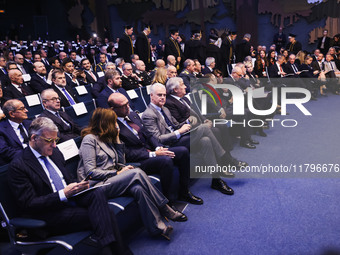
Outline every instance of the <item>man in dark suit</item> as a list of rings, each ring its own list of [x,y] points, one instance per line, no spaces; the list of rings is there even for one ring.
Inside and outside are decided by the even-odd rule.
[[[179,181],[180,185],[179,190],[179,195],[187,197],[187,201],[194,204],[203,204],[202,200],[192,195],[189,189],[190,164],[189,157],[189,152],[187,148],[183,146],[177,146],[168,148],[164,148],[162,144],[157,141],[143,126],[142,122],[138,115],[134,112],[130,111],[128,99],[122,94],[118,93],[114,93],[110,95],[108,102],[110,106],[116,113],[118,117],[118,122],[120,129],[120,137],[125,144],[126,152],[126,160],[129,162],[140,162],[141,164],[140,168],[144,170],[147,174],[159,173],[161,177],[162,190],[165,196],[172,200],[170,192],[172,181],[174,165],[178,166],[180,176]]]
[[[8,73],[6,69],[6,61],[4,57],[2,56],[0,56],[0,79],[2,87],[4,87],[10,85],[10,81],[8,75]]]
[[[167,108],[164,105],[166,101],[166,91],[164,85],[156,83],[151,86],[150,96],[151,102],[143,114],[142,119],[144,125],[148,132],[152,134],[160,143],[170,146],[185,146],[190,150],[192,155],[197,153],[203,161],[203,165],[208,165],[217,166],[218,164],[223,165],[228,165],[228,159],[225,151],[221,146],[211,131],[208,125],[200,125],[190,134],[188,134],[192,126],[186,122],[178,123]],[[224,194],[231,195],[235,193],[219,176],[221,174],[225,174],[231,178],[230,174],[225,172],[218,174],[212,174],[213,177],[211,187],[219,191]],[[185,91],[185,86],[183,83],[182,90]]]
[[[94,83],[92,90],[92,94],[94,98],[98,98],[98,97],[100,93],[107,85],[106,81],[105,80],[105,73],[108,71],[112,71],[116,70],[116,66],[114,63],[110,62],[108,62],[105,68],[104,75],[100,77],[98,77],[98,79],[96,83]],[[119,71],[119,75],[121,75],[120,73]]]
[[[147,71],[152,70],[153,66],[152,60],[151,57],[151,48],[148,36],[151,32],[151,29],[149,25],[145,26],[143,31],[137,36],[136,41],[135,48],[136,46],[136,54],[138,54],[140,60],[141,60],[145,63]]]
[[[51,119],[58,128],[59,131],[58,136],[60,139],[60,143],[76,137],[80,136],[81,128],[79,128],[77,124],[73,122],[73,120],[64,112],[60,110],[60,99],[57,93],[52,89],[46,89],[41,93],[41,97],[45,110],[38,117],[47,117]]]
[[[123,69],[122,82],[122,86],[125,90],[129,90],[138,88],[142,86],[139,82],[138,77],[135,73],[133,73],[132,65],[129,63],[125,63],[122,68]]]
[[[151,85],[152,81],[152,80],[150,76],[146,71],[146,67],[145,63],[141,60],[137,60],[136,63],[136,70],[135,72],[138,78],[139,83],[143,86]]]
[[[13,99],[6,101],[2,109],[6,117],[6,120],[0,122],[0,165],[4,165],[9,163],[27,146],[28,142],[28,131],[31,121],[27,120],[27,110],[24,105],[20,100]]]
[[[29,50],[24,50],[23,53],[24,57],[24,61],[23,65],[26,71],[27,69],[29,74],[30,74],[34,73],[33,69],[32,52]]]
[[[49,88],[50,86],[51,85],[47,83],[46,76],[47,72],[46,71],[45,65],[41,62],[36,62],[32,65],[34,66],[34,71],[35,73],[31,75],[30,87],[34,92],[35,93],[40,93],[45,89]]]
[[[246,57],[251,55],[250,48],[251,50],[251,46],[249,42],[251,38],[251,35],[249,34],[245,34],[242,41],[238,44],[237,43],[235,51],[236,59],[236,63],[241,62],[243,62],[245,58]]]
[[[174,29],[176,28],[170,30],[170,37],[165,41],[164,46],[164,59],[168,59],[166,58],[170,55],[173,55],[176,59],[177,62],[176,67],[179,71],[181,64],[184,60],[183,53],[177,39],[179,37],[179,33],[178,29]]]
[[[118,45],[118,56],[124,58],[125,62],[130,62],[130,56],[134,54],[134,50],[133,43],[131,36],[133,33],[133,26],[129,25],[127,25],[126,24],[124,33],[122,36],[119,40]]]
[[[216,62],[214,57],[207,57],[207,59],[205,61],[205,67],[202,71],[202,74],[207,75],[205,74],[213,73],[213,71],[216,65]]]
[[[60,103],[62,107],[66,107],[78,103],[78,100],[75,91],[73,91],[69,86],[68,87],[66,82],[65,73],[61,70],[56,69],[52,74],[52,83],[53,81],[52,87],[57,93],[60,98]]]
[[[316,70],[320,72],[324,70],[324,54],[320,53],[319,52],[318,56],[317,56],[315,61],[313,61],[311,67],[312,65],[313,70],[315,70],[316,72]]]
[[[130,100],[130,98],[124,88],[122,88],[122,81],[121,76],[120,76],[118,71],[115,70],[111,71],[112,70],[105,72],[105,78],[107,85],[99,95],[97,99],[97,106],[103,108],[109,108],[108,101],[109,96],[113,93],[117,93],[117,92],[122,94]]]
[[[72,88],[82,85],[86,85],[87,83],[85,72],[82,70],[76,70],[72,61],[70,58],[65,58],[62,63],[63,69],[65,73],[66,81],[68,86]]]
[[[23,74],[29,74],[30,72],[29,67],[28,69],[27,64],[25,67],[24,63],[25,59],[24,61],[24,56],[21,54],[16,54],[14,59],[17,65],[17,67],[22,73]]]
[[[16,99],[24,97],[28,95],[31,95],[35,93],[25,84],[23,79],[22,74],[18,69],[14,69],[9,71],[9,78],[11,82],[11,84],[3,89],[4,91],[4,96],[3,96],[5,100],[6,101],[10,99]]]
[[[99,78],[96,72],[93,71],[90,61],[86,58],[85,58],[81,60],[80,65],[85,72],[86,78],[88,84],[93,84],[97,83]]]
[[[318,38],[318,41],[317,48],[320,49],[321,53],[323,53],[325,55],[327,54],[330,47],[331,38],[329,37],[328,36],[328,30],[324,30],[323,32],[323,36]]]
[[[76,231],[88,230],[90,229],[94,231],[93,239],[97,241],[99,245],[110,251],[115,253],[124,254],[124,248],[116,222],[115,216],[110,210],[107,203],[107,199],[103,189],[99,188],[95,190],[87,192],[79,196],[72,197],[77,193],[86,189],[90,186],[88,181],[82,181],[78,183],[73,180],[65,167],[65,163],[62,155],[56,148],[57,135],[58,130],[51,120],[47,118],[41,117],[34,120],[31,125],[29,130],[30,134],[29,145],[24,151],[22,155],[12,162],[9,168],[8,175],[9,186],[22,213],[36,219],[43,220],[46,222],[46,229],[49,234],[63,234]]]
[[[198,112],[193,110],[190,100],[185,96],[186,94],[183,81],[181,78],[177,77],[169,79],[166,85],[167,94],[165,106],[169,109],[171,114],[179,123],[184,122],[191,123],[194,127],[203,124],[208,124],[216,137],[225,151],[229,161],[231,165],[236,166],[237,168],[248,165],[247,163],[238,160],[232,157],[230,151],[232,148],[232,139],[229,133],[229,128],[225,125],[217,125],[217,127],[212,127],[212,122],[208,119],[207,119]]]

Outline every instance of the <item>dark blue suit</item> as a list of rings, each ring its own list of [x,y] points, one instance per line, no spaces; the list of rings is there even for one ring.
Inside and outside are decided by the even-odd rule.
[[[115,240],[119,242],[121,241],[114,214],[110,212],[103,189],[99,188],[93,191],[88,192],[74,198],[67,199],[74,202],[76,206],[60,200],[58,192],[54,192],[50,181],[38,160],[34,155],[29,146],[23,152],[21,156],[15,159],[10,165],[8,173],[8,180],[10,188],[22,213],[36,219],[44,220],[47,224],[47,230],[52,234],[65,233],[84,230],[93,229],[98,240],[101,245],[107,245]],[[60,170],[67,185],[74,182],[64,165],[64,160],[62,155],[56,148],[50,158]]]
[[[44,90],[50,88],[51,88],[50,84],[49,84],[40,77],[35,73],[31,75],[30,87],[34,92],[35,93],[40,93]]]
[[[7,119],[5,120],[0,122],[0,165],[4,165],[9,163],[19,154],[23,151],[23,147],[21,142],[20,141],[13,128],[10,124]],[[31,121],[27,120],[24,120],[22,124],[23,124],[27,132],[28,132]]]
[[[97,107],[105,108],[109,108],[108,101],[109,96],[114,92],[107,86],[101,91],[102,92],[98,95],[97,102]],[[120,87],[117,91],[125,96],[129,101],[130,106],[133,110],[133,106],[130,98],[127,93],[125,89],[121,88]]]
[[[162,146],[155,137],[150,134],[143,126],[142,122],[138,114],[131,111],[129,115],[130,120],[140,127],[139,138],[138,138],[120,121],[118,121],[120,129],[120,138],[125,143],[126,157],[127,162],[140,162],[141,164],[140,168],[148,174],[159,173],[163,192],[166,197],[171,199],[169,195],[172,181],[174,166],[178,166],[180,177],[180,189],[179,193],[183,192],[187,192],[189,181],[189,171],[190,167],[189,158],[189,152],[187,148],[183,146],[170,147],[169,150],[175,153],[175,158],[171,159],[170,157],[166,156],[149,157],[149,151],[155,151],[156,147]]]

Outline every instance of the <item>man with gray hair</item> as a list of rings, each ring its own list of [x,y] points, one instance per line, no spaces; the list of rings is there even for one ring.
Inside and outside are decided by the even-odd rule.
[[[142,119],[145,128],[161,143],[168,146],[185,146],[194,156],[193,148],[200,148],[196,152],[204,162],[205,165],[216,165],[221,162],[224,165],[228,163],[225,150],[221,146],[211,131],[208,124],[198,125],[194,131],[189,134],[192,126],[186,121],[179,123],[172,115],[168,108],[164,106],[166,102],[166,91],[165,86],[159,83],[156,83],[151,86],[150,93],[151,102],[143,114]],[[232,195],[235,192],[218,176],[213,175],[212,188],[218,190],[224,194]],[[203,203],[202,199],[196,197],[188,193],[186,194],[180,194],[179,199],[196,203],[200,201]],[[182,82],[178,88],[169,84],[169,91],[171,86],[173,91],[177,91],[177,96],[182,97],[183,93],[185,96],[185,84]],[[172,78],[170,83],[180,81],[180,78]],[[233,174],[225,173],[228,176],[232,178]]]
[[[21,101],[16,99],[6,101],[2,109],[6,117],[6,119],[0,122],[0,165],[4,165],[9,163],[27,146],[28,142],[28,131],[31,121],[27,120],[27,110],[24,105]]]
[[[57,93],[51,88],[46,90],[42,91],[41,96],[43,104],[45,110],[38,117],[46,117],[52,120],[58,128],[59,132],[60,142],[63,142],[80,136],[81,128],[75,123],[74,123],[72,119],[66,112],[60,111],[60,99]]]
[[[146,71],[146,66],[143,60],[138,60],[134,63],[136,64],[136,68],[135,72],[140,83],[143,86],[151,85],[152,81],[150,76],[149,75]]]
[[[138,77],[133,71],[132,65],[129,63],[125,63],[122,68],[123,69],[122,82],[122,86],[126,91],[129,90],[138,88],[142,86],[139,82]]]
[[[122,67],[125,63],[125,62],[123,58],[117,58],[115,61],[116,68],[119,72],[121,76],[123,73],[123,71]]]
[[[251,46],[249,42],[251,38],[251,35],[247,33],[248,34],[245,34],[242,41],[238,44],[237,43],[235,52],[236,56],[236,62],[243,62],[246,56],[250,56],[251,54]]]
[[[25,84],[23,79],[22,72],[17,69],[13,69],[8,72],[9,78],[11,82],[12,83],[8,86],[4,88],[4,100],[6,101],[10,99],[15,99],[22,98],[26,96],[34,94],[30,87],[29,87]]]
[[[189,59],[188,59],[184,61],[183,66],[185,70],[182,71],[179,76],[180,77],[182,78],[185,85],[186,85],[186,90],[188,94],[190,91],[190,84],[195,81],[196,81],[196,78],[194,74],[195,64],[193,60]]]
[[[51,119],[43,117],[39,117],[32,122],[29,131],[30,135],[29,144],[20,156],[15,159],[11,164],[8,171],[8,183],[16,201],[19,206],[22,213],[36,219],[45,221],[48,233],[53,235],[86,230],[93,230],[95,235],[91,237],[102,247],[107,251],[116,252],[123,255],[125,248],[122,242],[114,214],[110,210],[107,203],[107,198],[104,190],[100,188],[84,193],[80,196],[73,196],[76,194],[89,188],[89,182],[84,180],[78,183],[71,177],[69,172],[65,167],[65,162],[63,156],[60,151],[56,149],[58,129]]]
[[[209,73],[213,73],[213,71],[216,65],[216,62],[214,57],[207,57],[205,63],[205,67],[202,71],[202,75],[203,73],[204,75]]]

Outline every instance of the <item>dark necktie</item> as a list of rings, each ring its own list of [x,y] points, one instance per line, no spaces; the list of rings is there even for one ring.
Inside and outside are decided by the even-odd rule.
[[[161,112],[168,126],[173,128],[174,129],[175,129],[174,125],[172,123],[165,113],[164,112],[162,108],[161,111]]]
[[[22,136],[24,141],[22,142],[25,144],[29,143],[28,142],[28,137],[25,131],[24,132],[24,128],[22,124],[19,124],[19,128],[21,136]]]
[[[66,90],[65,88],[62,88],[62,90],[64,94],[67,98],[70,104],[72,105],[76,104],[74,100],[73,99]]]
[[[334,69],[331,61],[330,63],[331,68],[334,72]]]
[[[184,98],[180,98],[180,100],[182,103],[183,104],[187,107],[190,108],[190,107],[187,102],[186,102]]]
[[[28,94],[24,87],[21,85],[19,85],[19,87],[21,91],[24,96],[27,96]]]
[[[45,165],[49,173],[51,179],[54,185],[56,190],[58,191],[64,189],[64,185],[61,178],[54,167],[53,167],[45,156],[42,156],[39,158],[43,159]]]
[[[5,68],[1,68],[4,74],[7,75],[7,72]]]
[[[63,121],[65,125],[66,123],[67,127],[70,127],[70,124],[60,116],[59,112],[56,112],[55,115]]]
[[[140,127],[129,119],[130,118],[126,117],[124,119],[128,125],[138,133],[140,132]]]

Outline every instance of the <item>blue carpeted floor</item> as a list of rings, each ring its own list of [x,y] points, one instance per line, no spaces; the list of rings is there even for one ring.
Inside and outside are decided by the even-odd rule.
[[[130,246],[135,254],[286,254],[330,254],[329,250],[340,255],[340,178],[340,173],[328,175],[319,175],[314,173],[308,175],[281,175],[279,179],[272,175],[264,175],[265,178],[236,178],[226,181],[235,191],[235,196],[227,196],[209,188],[210,183],[209,179],[201,179],[194,184],[192,188],[193,193],[202,197],[205,202],[203,206],[188,205],[185,212],[190,220],[183,223],[170,223],[175,227],[171,242],[150,238],[144,230],[131,241]],[[289,115],[279,119],[294,119],[298,121],[298,126],[294,128],[285,128],[280,125],[265,131],[269,136],[265,138],[256,136],[252,138],[259,140],[260,144],[256,150],[241,148],[236,144],[232,154],[238,158],[246,161],[251,165],[269,164],[276,165],[282,165],[313,163],[340,163],[340,107],[340,97],[331,95],[326,98],[321,98],[316,102],[309,102],[306,106],[313,116],[305,116],[294,106],[288,107]]]

